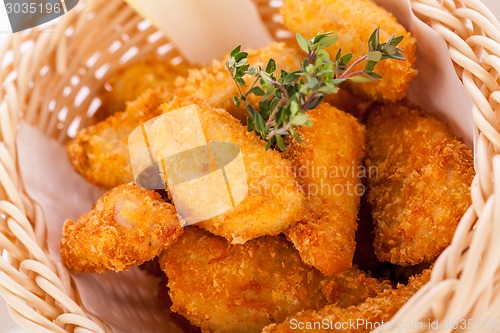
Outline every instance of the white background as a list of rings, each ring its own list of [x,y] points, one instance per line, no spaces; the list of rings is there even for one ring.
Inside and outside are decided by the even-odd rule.
[[[0,296],[0,333],[27,333],[22,329],[17,327],[16,323],[11,319],[9,314],[5,303]],[[488,5],[497,16],[500,20],[500,0],[483,0],[484,3]],[[2,33],[0,31],[0,44],[4,42],[4,41],[8,36],[8,34]]]

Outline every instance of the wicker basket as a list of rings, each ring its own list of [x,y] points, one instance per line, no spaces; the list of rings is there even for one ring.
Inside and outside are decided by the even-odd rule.
[[[107,325],[84,311],[66,268],[52,261],[47,254],[45,221],[40,209],[26,194],[19,173],[15,140],[17,124],[21,118],[62,143],[70,133],[92,121],[92,114],[99,104],[97,93],[107,79],[121,64],[139,59],[155,50],[164,58],[177,63],[182,60],[170,43],[150,25],[140,23],[144,20],[120,0],[82,0],[77,8],[63,17],[50,33],[15,34],[0,51],[0,99],[0,248],[4,254],[0,262],[0,294],[5,298],[16,321],[31,332],[111,332]],[[468,318],[500,320],[500,173],[500,24],[479,0],[412,0],[413,12],[442,36],[447,43],[457,74],[474,101],[473,118],[478,134],[475,145],[476,172],[471,191],[473,204],[461,221],[452,244],[439,258],[434,267],[431,281],[401,309],[394,319],[403,322]],[[256,0],[260,12],[270,30],[280,39],[287,36],[276,17],[276,1]],[[492,325],[473,332],[498,332],[500,327]],[[450,331],[443,326],[439,332]],[[115,42],[115,50],[108,49]]]

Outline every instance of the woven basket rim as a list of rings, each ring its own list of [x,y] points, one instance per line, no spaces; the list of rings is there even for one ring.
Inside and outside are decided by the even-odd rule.
[[[45,221],[39,206],[27,196],[20,177],[17,163],[16,132],[21,110],[23,120],[36,125],[48,135],[61,141],[65,139],[70,126],[85,125],[88,119],[79,116],[72,110],[65,110],[68,121],[61,122],[55,110],[76,98],[77,88],[87,87],[89,96],[94,96],[98,92],[91,79],[83,79],[65,96],[55,103],[43,96],[47,86],[56,91],[62,91],[77,67],[68,60],[68,55],[90,59],[93,54],[85,48],[96,50],[113,42],[113,26],[104,18],[112,14],[128,36],[120,47],[120,57],[135,45],[147,45],[126,61],[131,62],[144,58],[147,54],[163,47],[167,52],[161,56],[179,62],[179,54],[162,35],[152,42],[147,39],[156,32],[153,26],[139,32],[137,26],[143,20],[120,0],[103,1],[82,0],[78,8],[63,17],[52,34],[18,34],[13,36],[0,52],[0,60],[8,53],[12,54],[13,62],[0,67],[0,77],[4,83],[0,89],[0,211],[6,218],[0,219],[0,249],[8,254],[0,262],[0,293],[7,301],[12,315],[21,326],[32,332],[113,332],[106,323],[85,311],[67,270],[51,260],[47,253]],[[471,187],[472,205],[461,220],[452,243],[435,263],[431,281],[414,296],[392,319],[399,322],[412,322],[436,317],[443,321],[476,316],[500,321],[498,310],[500,303],[500,249],[494,240],[500,238],[500,195],[493,195],[500,192],[500,101],[500,23],[480,0],[411,0],[413,13],[437,32],[447,43],[457,74],[474,103],[472,114],[477,133],[475,143],[476,175]],[[268,0],[254,0],[270,30],[276,33],[281,27],[271,19],[273,13]],[[93,32],[84,35],[81,31],[90,18],[107,29],[98,36]],[[55,82],[42,69],[49,64],[59,76]],[[116,64],[110,67],[103,77],[95,80],[105,81],[120,65]],[[92,108],[93,98],[87,98],[78,106],[82,109]],[[88,71],[94,70],[106,64],[98,58]],[[20,49],[31,39],[33,43],[28,52]],[[69,42],[71,36],[79,36],[78,46]],[[384,326],[376,332],[398,332]],[[25,74],[12,77],[12,71]],[[500,327],[495,327],[489,331],[496,332]],[[91,16],[98,11],[101,17]],[[35,79],[39,84],[33,85]]]

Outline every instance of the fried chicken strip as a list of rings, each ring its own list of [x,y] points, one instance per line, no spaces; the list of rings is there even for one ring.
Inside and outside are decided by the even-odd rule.
[[[430,277],[430,270],[426,270],[422,274],[412,277],[407,285],[398,285],[397,289],[386,289],[380,293],[375,297],[368,298],[365,302],[357,306],[351,306],[347,308],[342,308],[335,305],[328,305],[320,310],[307,310],[296,314],[280,324],[271,324],[261,332],[266,333],[307,332],[328,332],[357,333],[370,332],[374,328],[379,326],[384,322],[388,322],[393,315],[422,287],[427,283]]]
[[[172,205],[164,201],[156,192],[140,188],[134,184],[127,184],[118,187],[104,194],[97,202],[94,208],[75,221],[69,220],[64,221],[63,237],[60,243],[63,263],[69,268],[76,272],[103,272],[107,270],[122,271],[136,265],[140,265],[154,258],[175,242],[183,230]]]
[[[320,272],[303,264],[296,250],[284,238],[267,236],[252,240],[242,245],[231,245],[224,239],[213,235],[196,227],[187,227],[182,237],[160,259],[161,266],[167,275],[173,311],[182,315],[206,332],[257,332],[270,323],[283,321],[289,315],[305,309],[319,309],[327,303],[319,285],[323,278]]]
[[[471,203],[469,190],[474,174],[472,153],[464,144],[456,138],[449,126],[420,109],[407,103],[381,105],[370,110],[367,122],[367,153],[366,164],[370,171],[368,196],[375,224],[375,252],[380,260],[407,266],[431,261],[437,256],[450,244],[457,224]]]
[[[318,108],[307,112],[314,125],[310,127],[303,126],[295,129],[305,144],[292,139],[284,155],[291,162],[297,177],[308,199],[308,213],[301,221],[286,232],[287,237],[291,240],[299,251],[303,261],[317,268],[327,276],[345,271],[351,266],[356,245],[355,240],[357,214],[363,189],[358,175],[361,170],[361,161],[364,155],[365,133],[363,126],[352,116],[323,102]]]
[[[245,171],[245,175],[238,174],[237,178],[245,176],[248,189],[247,194],[242,201],[232,209],[223,214],[198,223],[199,226],[236,244],[240,244],[257,237],[278,234],[298,221],[303,217],[306,210],[306,200],[303,192],[296,180],[290,163],[281,156],[277,151],[265,149],[265,142],[258,137],[254,132],[248,132],[246,127],[224,110],[212,108],[196,97],[183,99],[175,98],[169,103],[162,106],[162,111],[166,113],[190,105],[196,105],[202,128],[207,142],[220,142],[231,143],[239,146],[242,156]],[[153,140],[165,142],[171,133],[159,132]],[[200,208],[202,203],[191,203],[192,207]],[[211,201],[207,205],[212,206],[216,203]]]
[[[232,97],[237,94],[237,89],[226,67],[224,62],[215,61],[212,65],[201,70],[191,69],[187,79],[180,79],[176,83],[177,89],[175,93],[167,88],[161,86],[143,94],[135,101],[128,104],[125,111],[116,113],[105,120],[93,126],[79,131],[75,139],[68,142],[67,147],[69,159],[75,170],[91,183],[102,188],[109,189],[133,180],[127,145],[127,139],[130,133],[144,122],[161,114],[158,107],[162,104],[171,100],[174,95],[182,97],[198,96],[206,100],[211,106],[224,109],[240,120],[246,119],[246,110],[235,107]],[[295,51],[281,43],[274,43],[260,50],[249,51],[248,59],[252,64],[265,66],[269,58],[274,58],[281,67],[288,70],[297,60]]]
[[[186,76],[188,71],[189,66],[185,63],[174,65],[167,61],[150,58],[134,63],[126,67],[119,69],[111,78],[108,83],[112,90],[104,95],[104,105],[103,109],[108,115],[125,110],[127,102],[136,100],[141,94],[150,89],[161,87],[166,91],[172,91],[175,87],[175,81],[178,76]]]
[[[285,0],[281,12],[285,24],[289,30],[300,33],[307,38],[312,38],[319,32],[327,32],[331,31],[340,39],[327,49],[333,59],[338,49],[342,49],[343,54],[353,53],[353,61],[363,57],[368,52],[368,40],[375,29],[380,27],[380,41],[385,42],[392,34],[405,36],[399,47],[404,50],[405,61],[390,59],[381,61],[374,70],[384,77],[380,80],[369,83],[350,83],[350,88],[356,93],[374,100],[395,102],[404,98],[412,79],[416,74],[414,67],[416,54],[416,44],[415,40],[396,19],[393,15],[370,0],[347,1],[343,0]],[[364,62],[354,69],[363,70]]]

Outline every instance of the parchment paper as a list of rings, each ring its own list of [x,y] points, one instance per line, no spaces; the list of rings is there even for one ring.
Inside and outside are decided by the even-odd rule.
[[[47,138],[41,133],[25,124],[21,124],[18,136],[19,162],[28,193],[41,205],[48,223],[48,244],[50,253],[55,261],[60,260],[59,251],[59,243],[63,223],[66,217],[74,219],[88,210],[102,192],[90,185],[74,172],[68,161],[64,147]],[[379,4],[391,11],[418,39],[418,64],[419,76],[412,84],[409,96],[411,100],[437,114],[450,124],[459,136],[463,137],[468,145],[472,147],[473,137],[473,130],[471,114],[472,102],[456,77],[444,41],[411,13],[409,0],[376,0]],[[135,268],[128,272],[118,274],[114,273],[100,274],[72,275],[78,288],[82,300],[87,310],[107,322],[116,333],[154,332],[181,332],[169,319],[167,311],[159,308],[155,295],[158,282]],[[214,22],[218,20],[216,13],[210,13]],[[175,35],[176,31],[168,31],[169,36]],[[245,14],[237,11],[233,15]],[[262,39],[268,38],[264,33]]]

